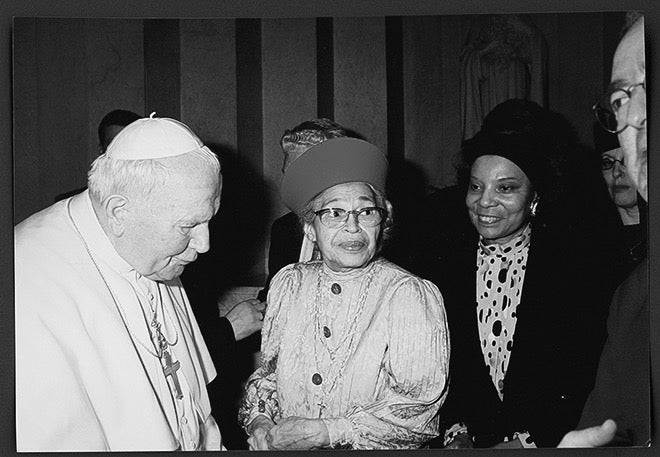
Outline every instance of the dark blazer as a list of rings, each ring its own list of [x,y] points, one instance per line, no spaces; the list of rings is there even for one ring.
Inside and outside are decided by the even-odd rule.
[[[611,305],[608,321],[608,337],[600,360],[596,384],[587,401],[579,425],[579,429],[599,425],[606,419],[610,418],[615,420],[617,424],[616,436],[610,445],[635,446],[644,446],[650,443],[650,422],[651,410],[649,347],[649,270],[647,261],[642,261],[617,290]]]
[[[426,212],[435,220],[426,220],[420,234],[416,267],[412,271],[433,281],[441,291],[447,313],[451,342],[450,384],[448,397],[439,414],[442,426],[448,427],[457,422],[466,422],[475,439],[475,447],[494,446],[506,436],[518,431],[528,431],[537,446],[555,446],[564,434],[576,426],[586,398],[593,386],[598,360],[605,338],[605,324],[609,302],[617,281],[611,260],[602,255],[604,238],[590,233],[588,237],[575,227],[551,229],[539,222],[533,222],[530,249],[520,305],[517,309],[517,321],[512,352],[505,380],[504,401],[500,401],[483,359],[478,332],[476,309],[476,257],[478,234],[469,221],[458,189],[449,189],[430,197],[426,208],[436,207],[437,211]]]

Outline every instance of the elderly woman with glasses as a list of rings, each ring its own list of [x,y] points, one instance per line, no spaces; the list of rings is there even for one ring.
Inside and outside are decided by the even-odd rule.
[[[262,333],[262,363],[248,381],[239,416],[249,436],[248,442],[251,450],[317,449],[322,448],[385,449],[417,448],[438,434],[438,411],[446,395],[448,382],[449,344],[442,297],[435,286],[377,256],[392,224],[392,207],[384,195],[387,160],[379,149],[367,142],[351,138],[336,138],[312,147],[295,160],[285,172],[281,189],[284,203],[299,215],[305,235],[318,246],[323,260],[292,264],[281,270],[272,281]]]

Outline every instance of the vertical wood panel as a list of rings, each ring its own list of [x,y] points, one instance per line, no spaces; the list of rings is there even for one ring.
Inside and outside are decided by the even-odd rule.
[[[279,192],[283,155],[279,144],[279,140],[285,129],[289,129],[301,122],[317,116],[316,29],[316,21],[312,19],[273,19],[263,21],[262,37],[263,55],[262,63],[263,77],[263,148],[264,154],[263,167],[267,198],[271,211],[269,215],[277,217],[288,211],[281,202]]]
[[[158,117],[180,118],[180,91],[179,20],[173,19],[146,19],[144,23],[144,55],[145,77],[145,115],[155,111]]]
[[[460,70],[461,26],[463,22],[460,18],[444,17],[406,17],[403,22],[405,107],[406,116],[405,123],[406,132],[405,157],[422,171],[425,185],[442,188],[454,182],[454,157],[460,147]]]
[[[386,98],[387,114],[387,130],[388,154],[391,163],[395,158],[399,160],[403,159],[405,146],[404,109],[404,86],[402,17],[387,17],[386,22],[386,72],[387,78],[386,82],[387,92]]]
[[[239,154],[257,169],[261,169],[263,116],[262,107],[262,74],[261,23],[260,19],[239,19],[236,24],[237,84],[237,102],[238,144]]]
[[[442,28],[442,59],[443,63],[442,70],[442,104],[439,108],[444,112],[457,114],[452,116],[443,116],[441,144],[441,171],[436,176],[436,180],[430,182],[437,187],[443,187],[456,183],[455,166],[461,146],[460,89],[460,56],[469,28],[466,16],[445,16],[441,18]]]
[[[549,108],[562,114],[574,127],[580,141],[586,145],[593,146],[593,115],[590,107],[603,89],[602,84],[604,63],[603,58],[603,23],[600,13],[580,14],[538,15],[533,18],[545,35],[548,43],[549,57]],[[591,39],[584,39],[587,35]]]
[[[283,157],[279,142],[284,130],[292,127],[305,120],[317,117],[317,100],[316,19],[269,19],[262,22],[262,41],[263,55],[262,59],[263,83],[263,177],[265,182],[266,210],[264,214],[266,226],[270,227],[274,219],[289,211],[282,203],[279,190]],[[265,237],[263,258],[266,263],[270,240],[268,230]]]
[[[39,131],[38,103],[37,60],[37,34],[38,20],[31,18],[16,18],[13,24],[13,144],[14,154],[13,158],[14,178],[14,223],[18,223],[39,208],[36,199],[38,193],[34,191],[40,171],[39,140],[35,132]]]
[[[29,182],[29,192],[34,193],[36,198],[30,199],[23,217],[52,204],[57,195],[83,186],[86,182],[89,110],[88,71],[85,46],[85,29],[83,20],[45,19],[37,23],[37,66],[34,70],[37,74],[37,107],[38,129],[31,134],[38,137],[37,150],[31,152],[38,157],[39,171],[36,182]]]
[[[180,56],[181,62],[181,119],[193,129],[203,141],[218,153],[225,149],[235,152],[237,146],[236,99],[236,60],[235,21],[228,19],[202,19],[200,20],[181,20]]]
[[[552,110],[556,110],[557,101],[561,88],[561,78],[558,78],[556,74],[560,60],[560,50],[557,46],[559,39],[558,35],[559,31],[559,20],[557,14],[542,14],[538,15],[529,15],[531,20],[541,32],[545,39],[547,46],[547,85],[548,103],[546,107]]]
[[[333,18],[316,18],[316,25],[317,81],[317,117],[324,118],[334,119],[335,114],[334,109],[334,51]]]
[[[583,143],[593,146],[593,124],[594,120],[591,107],[603,89],[601,85],[603,69],[602,54],[602,22],[600,14],[560,14],[559,35],[565,37],[562,41],[561,51],[563,72],[555,76],[562,79],[563,86],[560,112],[564,113],[567,118],[575,127],[579,138]],[[591,40],[584,40],[585,35],[590,36]]]
[[[98,125],[105,114],[116,109],[125,109],[144,115],[145,98],[144,91],[143,20],[91,19],[86,21],[86,33],[87,57],[89,68],[90,103],[89,107],[88,148],[88,160],[90,164],[97,157],[98,134]]]
[[[437,17],[412,17],[403,19],[404,78],[405,102],[405,158],[423,171],[424,184],[439,181],[438,177],[442,169],[442,128],[444,117],[451,112],[444,109],[442,70],[442,32],[441,19]]]
[[[385,18],[335,18],[334,23],[334,52],[335,72],[334,76],[335,120],[341,124],[358,132],[385,152],[387,152],[387,110],[385,28]]]
[[[240,19],[236,21],[237,67],[237,136],[238,154],[234,163],[228,165],[225,198],[225,209],[234,214],[225,224],[233,229],[231,247],[236,253],[236,263],[239,272],[247,272],[248,276],[263,277],[264,267],[263,257],[265,238],[268,229],[261,215],[266,210],[264,198],[263,169],[263,123],[261,19]],[[235,246],[241,246],[241,250],[237,251]],[[238,281],[246,281],[245,276]]]

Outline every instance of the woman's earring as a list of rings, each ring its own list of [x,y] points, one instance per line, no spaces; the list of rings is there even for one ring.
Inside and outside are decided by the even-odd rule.
[[[531,203],[530,208],[530,213],[531,217],[535,217],[536,216],[539,199],[536,199]]]

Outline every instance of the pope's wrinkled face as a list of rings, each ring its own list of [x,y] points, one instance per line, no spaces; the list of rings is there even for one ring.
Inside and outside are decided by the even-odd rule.
[[[642,197],[647,201],[647,133],[646,110],[645,69],[644,42],[644,22],[643,18],[636,22],[619,43],[613,61],[612,74],[610,88],[623,88],[631,91],[631,97],[617,112],[618,129],[627,126],[618,134],[619,142],[623,150],[628,174]]]
[[[208,224],[219,208],[220,194],[220,178],[209,172],[200,173],[176,173],[168,179],[165,185],[154,190],[150,198],[141,198],[132,205],[126,221],[124,235],[124,250],[130,258],[126,259],[140,274],[153,280],[170,280],[180,276],[186,265],[196,260],[198,255],[209,250],[210,245]]]
[[[610,197],[617,207],[624,208],[630,208],[637,205],[637,193],[636,188],[628,175],[622,148],[618,148],[613,150],[605,152],[601,154],[601,161],[612,164],[611,169],[601,171],[608,190]],[[624,164],[621,163],[622,159]]]
[[[471,222],[487,244],[492,243],[503,244],[511,240],[521,232],[530,215],[530,208],[535,196],[531,183],[523,171],[513,162],[503,157],[495,155],[485,155],[477,158],[471,168],[471,178],[465,200]]]
[[[322,255],[323,261],[328,267],[335,271],[345,271],[366,266],[376,254],[382,223],[373,227],[365,226],[359,223],[355,215],[351,214],[343,227],[329,228],[323,224],[318,216],[310,223],[305,223],[305,233],[311,240],[316,242]],[[373,190],[366,183],[356,182],[335,185],[323,192],[315,199],[314,211],[329,208],[335,208],[349,211],[378,206]]]

